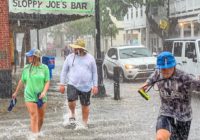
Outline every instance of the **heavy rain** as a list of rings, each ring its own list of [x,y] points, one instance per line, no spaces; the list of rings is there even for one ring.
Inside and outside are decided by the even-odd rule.
[[[200,140],[200,114],[199,110],[200,102],[200,0],[194,0],[1,0],[0,5],[0,124],[0,140],[119,140]]]

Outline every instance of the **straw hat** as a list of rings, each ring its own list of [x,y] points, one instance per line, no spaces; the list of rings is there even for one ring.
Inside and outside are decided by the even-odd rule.
[[[85,45],[85,41],[82,39],[77,39],[75,43],[73,44],[68,45],[72,48],[77,49],[77,48],[81,49],[86,50]]]

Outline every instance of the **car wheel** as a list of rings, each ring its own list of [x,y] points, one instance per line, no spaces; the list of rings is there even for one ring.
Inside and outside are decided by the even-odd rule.
[[[124,73],[122,69],[120,69],[119,74],[119,82],[122,83],[126,81],[125,76],[124,78]]]
[[[109,77],[108,71],[106,67],[104,67],[103,75],[105,79],[108,79]]]

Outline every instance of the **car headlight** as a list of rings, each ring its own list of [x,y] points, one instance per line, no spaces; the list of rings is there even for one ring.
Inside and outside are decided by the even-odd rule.
[[[132,69],[136,68],[136,66],[129,64],[125,64],[125,69]]]

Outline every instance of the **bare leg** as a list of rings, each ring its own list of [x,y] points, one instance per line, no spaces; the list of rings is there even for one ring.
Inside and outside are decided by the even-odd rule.
[[[169,140],[170,138],[171,133],[167,130],[163,129],[159,129],[156,134],[156,140]]]
[[[76,105],[76,101],[71,101],[73,102],[68,102],[68,105],[71,112],[71,117],[74,117],[75,119],[75,111]]]
[[[31,123],[30,121],[31,127],[31,131],[34,133],[38,133],[39,132],[38,125],[38,113],[37,108],[38,108],[36,103],[28,102],[26,102],[26,105],[29,113],[30,119]]]
[[[38,127],[39,131],[40,131],[43,124],[43,122],[45,115],[47,103],[44,103],[42,107],[43,108],[38,108]]]
[[[86,106],[82,105],[82,118],[84,125],[87,125],[89,114],[89,106]]]

